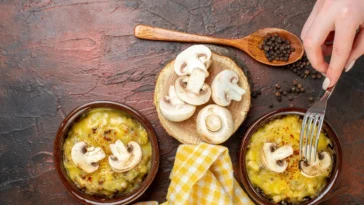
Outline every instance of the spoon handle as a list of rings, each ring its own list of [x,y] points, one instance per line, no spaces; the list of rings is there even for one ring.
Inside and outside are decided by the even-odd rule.
[[[189,34],[187,33],[169,30],[155,27],[143,25],[137,25],[134,31],[134,35],[139,38],[144,39],[160,41],[168,41],[185,42],[202,43],[206,43],[217,44],[234,46],[232,40],[205,36],[193,34]]]

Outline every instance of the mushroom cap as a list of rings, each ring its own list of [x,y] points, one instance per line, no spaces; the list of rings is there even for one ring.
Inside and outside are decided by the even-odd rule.
[[[72,161],[76,164],[77,168],[78,167],[87,173],[91,173],[95,171],[99,168],[99,164],[97,162],[101,160],[105,157],[105,154],[103,150],[99,147],[88,147],[88,145],[84,142],[82,141],[77,143],[72,147],[71,154]]]
[[[209,74],[207,70],[211,63],[211,50],[207,47],[203,45],[194,45],[190,47],[181,52],[176,58],[176,59],[174,63],[174,69],[177,75],[183,76],[186,75],[190,75],[195,68],[199,68],[206,72],[206,77]]]
[[[238,85],[239,76],[238,75],[235,71],[231,70],[224,70],[219,73],[216,76],[213,81],[211,86],[212,92],[212,98],[215,103],[221,106],[228,106],[231,102],[231,100],[240,101],[241,101],[243,93],[244,94],[245,94],[245,90]]]
[[[277,149],[276,150],[277,145],[274,143],[268,142],[264,144],[262,148],[262,153],[261,158],[264,166],[271,171],[279,173],[281,173],[285,171],[288,165],[288,164],[284,159],[288,157],[293,154],[293,150],[292,146],[288,145],[283,146]]]
[[[299,165],[301,172],[301,174],[309,178],[323,175],[324,173],[329,172],[333,164],[332,159],[329,153],[326,152],[316,153],[316,160],[311,160],[311,162],[304,161],[300,161]]]
[[[211,96],[211,90],[210,86],[205,83],[203,85],[199,92],[197,93],[187,89],[187,83],[190,77],[186,76],[180,76],[175,82],[175,93],[176,91],[178,97],[185,102],[192,105],[200,105],[204,104],[208,102]]]
[[[109,146],[111,151],[113,155],[110,155],[108,158],[109,163],[112,169],[116,172],[124,172],[128,171],[132,169],[136,166],[138,165],[142,158],[142,150],[140,146],[137,142],[133,141],[130,141],[127,146],[127,148],[120,140],[116,140],[115,144],[110,144]]]
[[[159,107],[162,115],[167,119],[174,122],[180,122],[185,120],[191,117],[194,113],[196,109],[196,107],[195,106],[184,103],[183,101],[179,99],[175,91],[175,89],[173,85],[172,84],[169,88],[169,95],[162,98],[159,104]]]
[[[213,144],[219,144],[225,142],[233,133],[233,119],[231,114],[229,110],[223,107],[213,104],[208,105],[199,111],[196,121],[196,127],[198,135],[206,142]]]

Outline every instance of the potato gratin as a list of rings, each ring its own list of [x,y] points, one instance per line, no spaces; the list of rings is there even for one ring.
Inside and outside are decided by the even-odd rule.
[[[330,140],[326,137],[324,133],[320,133],[320,137],[317,149],[319,153],[324,153],[326,157],[324,161],[324,155],[318,154],[316,167],[311,167],[304,169],[310,171],[311,176],[307,176],[307,174],[303,173],[299,166],[300,161],[299,150],[299,140],[302,121],[298,116],[290,115],[282,118],[276,119],[268,123],[253,134],[249,144],[246,159],[246,165],[249,180],[257,190],[261,191],[264,196],[272,200],[275,203],[283,202],[297,204],[314,197],[319,194],[326,184],[327,179],[330,175],[332,168],[333,152],[331,148]],[[317,172],[318,165],[323,167],[322,172]],[[275,163],[268,161],[272,159],[279,159]],[[268,155],[276,152],[280,153],[275,155]],[[262,156],[268,151],[266,158]]]
[[[109,197],[129,193],[140,185],[150,170],[151,166],[151,161],[152,149],[147,132],[141,124],[134,119],[129,117],[120,111],[108,108],[97,108],[88,112],[72,126],[65,141],[63,146],[64,154],[63,163],[68,175],[78,188],[82,189],[86,193],[92,195],[99,195]]]

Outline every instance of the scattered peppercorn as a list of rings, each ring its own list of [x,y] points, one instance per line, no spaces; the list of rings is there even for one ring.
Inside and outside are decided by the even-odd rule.
[[[283,91],[282,95],[283,94],[285,96],[287,96],[287,91]]]
[[[306,90],[302,87],[300,90],[301,93],[304,93],[305,91]]]
[[[297,84],[297,88],[301,89],[302,88],[302,84]]]
[[[269,108],[273,108],[273,104],[271,104],[270,103]]]
[[[290,95],[288,98],[289,101],[292,101],[293,99],[292,95],[291,97]]]
[[[280,97],[281,95],[281,93],[277,91],[275,94],[276,97]]]
[[[254,90],[251,94],[252,97],[255,98],[257,97],[257,94]]]
[[[257,95],[261,95],[261,90],[258,90],[256,91]]]
[[[281,102],[282,101],[282,97],[280,96],[279,96],[276,98],[278,102]]]
[[[314,98],[313,97],[309,97],[308,101],[309,100],[311,102],[315,101],[314,100]]]
[[[298,81],[297,80],[293,80],[293,85],[295,85],[295,87],[298,83]]]
[[[278,84],[275,84],[275,88],[278,90],[282,87]]]

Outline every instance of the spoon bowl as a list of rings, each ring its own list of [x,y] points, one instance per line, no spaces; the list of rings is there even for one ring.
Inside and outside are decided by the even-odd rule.
[[[154,27],[143,25],[137,25],[135,28],[134,35],[139,38],[143,39],[161,41],[191,42],[192,43],[207,43],[225,45],[231,46],[239,49],[245,52],[249,55],[254,59],[261,63],[272,66],[282,66],[286,65],[291,64],[299,60],[303,56],[304,51],[302,43],[299,38],[295,35],[283,29],[275,28],[265,28],[257,31],[245,37],[238,39],[230,39],[218,38],[194,34],[190,34]],[[259,49],[259,45],[263,42],[264,38],[269,35],[274,35],[272,34],[277,34],[291,42],[291,47],[295,48],[295,52],[292,52],[287,62],[279,61],[274,60],[270,62],[266,57],[263,50]]]

